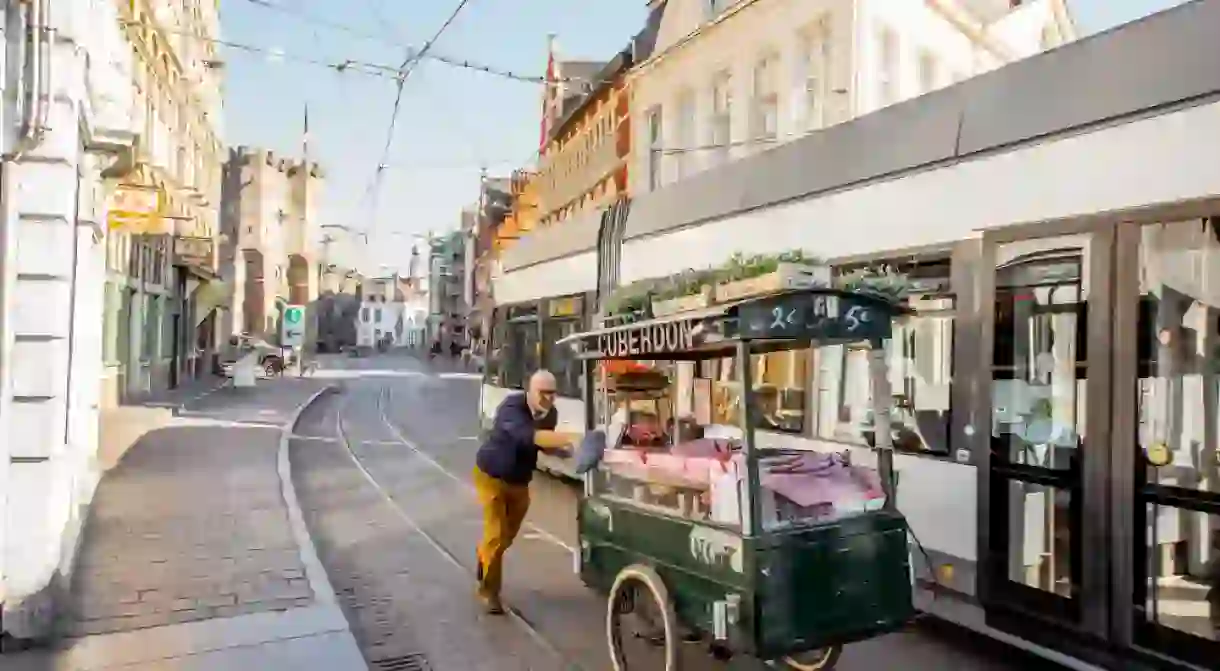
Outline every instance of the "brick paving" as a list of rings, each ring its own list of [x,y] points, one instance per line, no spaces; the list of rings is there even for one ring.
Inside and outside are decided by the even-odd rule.
[[[340,441],[292,440],[293,473],[304,512],[346,616],[369,665],[375,669],[429,669],[433,671],[559,671],[563,666],[551,652],[538,645],[509,618],[482,615],[473,594],[473,578],[446,559],[365,480]],[[348,407],[376,408],[376,395],[348,389],[357,397],[334,396],[307,410],[296,432],[301,435],[331,439],[335,435],[333,419],[337,403]],[[352,441],[387,439],[365,413],[351,412],[354,423],[345,427]],[[442,498],[430,503],[443,508],[446,503]]]
[[[100,634],[307,606],[314,600],[288,519],[276,465],[280,433],[277,428],[181,419],[172,426],[147,433],[103,479],[98,487],[84,534],[61,631],[68,636]],[[248,396],[235,408],[242,417],[281,420],[320,385],[300,385]],[[208,397],[212,409],[219,409],[221,393]]]

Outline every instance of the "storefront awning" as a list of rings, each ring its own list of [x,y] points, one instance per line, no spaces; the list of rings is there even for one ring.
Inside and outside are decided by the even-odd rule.
[[[199,285],[193,292],[191,297],[194,304],[193,327],[197,328],[215,310],[228,308],[233,294],[233,288],[231,284],[220,279],[213,274],[211,278],[203,278]]]

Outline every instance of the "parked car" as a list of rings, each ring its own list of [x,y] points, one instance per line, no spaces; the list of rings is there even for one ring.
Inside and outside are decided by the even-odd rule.
[[[237,361],[252,352],[257,352],[257,361],[264,374],[270,377],[282,373],[286,366],[292,364],[295,356],[291,349],[284,350],[259,338],[245,335],[232,337],[224,351],[218,356],[217,360],[219,369],[218,374],[231,378],[233,374],[233,368]]]

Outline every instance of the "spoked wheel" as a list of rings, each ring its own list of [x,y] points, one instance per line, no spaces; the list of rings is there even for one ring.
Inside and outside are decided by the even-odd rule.
[[[835,645],[820,649],[789,656],[771,663],[773,668],[785,671],[829,671],[834,669],[842,653],[842,645]]]
[[[673,606],[666,587],[655,571],[645,566],[635,565],[624,569],[619,573],[610,592],[607,609],[607,635],[611,660],[615,671],[679,671],[678,648],[680,644]]]

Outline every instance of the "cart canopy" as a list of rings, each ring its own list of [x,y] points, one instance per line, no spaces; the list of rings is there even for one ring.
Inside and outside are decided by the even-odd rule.
[[[893,318],[908,311],[900,305],[876,294],[826,288],[794,290],[671,315],[569,335],[555,343],[573,346],[579,359],[601,359],[676,360],[715,358],[729,355],[740,341],[751,341],[758,350],[785,349],[812,343],[823,345],[882,340],[890,337]]]

